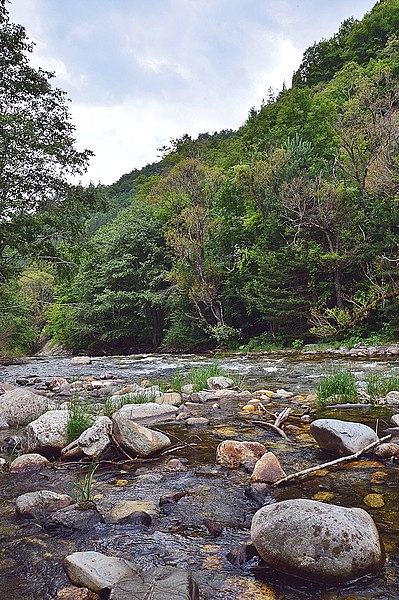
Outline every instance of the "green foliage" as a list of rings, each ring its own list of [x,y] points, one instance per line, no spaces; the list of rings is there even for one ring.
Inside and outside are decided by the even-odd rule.
[[[223,368],[219,362],[215,361],[210,364],[195,368],[191,371],[189,375],[189,381],[194,387],[194,392],[196,392],[207,389],[207,381],[210,377],[223,376],[228,376]]]
[[[176,369],[175,373],[172,380],[171,385],[173,391],[180,393],[182,392],[182,388],[186,381],[186,379],[179,369]]]
[[[377,374],[369,374],[366,380],[367,386],[366,390],[368,395],[374,400],[385,397],[390,391],[399,391],[399,376],[385,376]]]
[[[84,478],[78,478],[75,484],[75,488],[74,495],[76,502],[81,503],[92,502],[94,501],[93,488],[93,481],[95,472],[99,465],[97,461],[93,461],[90,466]]]
[[[292,348],[297,351],[300,351],[302,348],[304,344],[304,341],[301,339],[294,339],[292,343]]]
[[[351,371],[345,370],[334,370],[322,377],[317,387],[316,394],[317,397],[316,402],[319,407],[323,407],[329,404],[350,403],[355,403],[358,399],[358,393],[356,387],[356,383],[354,375]]]
[[[91,407],[80,403],[76,401],[69,403],[68,410],[67,433],[67,441],[69,443],[75,440],[87,429],[94,423],[94,416]]]

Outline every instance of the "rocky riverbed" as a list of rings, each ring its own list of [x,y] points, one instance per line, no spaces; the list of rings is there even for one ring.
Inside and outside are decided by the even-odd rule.
[[[323,451],[311,433],[309,421],[325,418],[368,424],[382,436],[396,411],[395,406],[372,406],[316,411],[309,395],[326,363],[298,363],[290,358],[269,359],[253,363],[248,359],[233,359],[229,365],[234,372],[247,372],[249,392],[210,390],[201,397],[188,395],[165,422],[138,424],[168,438],[169,443],[153,453],[132,451],[120,437],[101,455],[91,485],[93,501],[84,506],[71,504],[50,513],[42,496],[39,502],[40,510],[34,510],[28,519],[21,509],[21,497],[30,492],[48,491],[74,498],[93,461],[85,452],[90,444],[80,445],[75,457],[60,458],[60,450],[40,449],[51,460],[34,471],[5,469],[0,476],[1,599],[95,598],[76,591],[67,573],[65,558],[74,554],[92,552],[126,561],[152,582],[177,582],[188,590],[185,597],[195,598],[197,585],[200,598],[236,598],[344,600],[374,598],[399,599],[399,585],[396,575],[398,556],[397,504],[399,498],[397,461],[391,453],[384,457],[369,454],[336,467],[326,468],[285,485],[275,486],[253,476],[255,462],[247,456],[233,467],[216,458],[222,442],[254,442],[276,457],[279,467],[288,474],[331,460],[332,456]],[[298,579],[283,573],[284,568],[261,559],[250,543],[252,517],[261,508],[301,499],[347,508],[365,510],[377,527],[386,557],[381,571],[375,548],[370,549],[371,574],[354,581],[324,582]],[[95,360],[90,364],[73,364],[70,358],[37,360],[3,369],[0,381],[39,393],[60,412],[76,396],[101,407],[119,392],[134,393],[144,377],[146,389],[171,376],[177,367],[184,371],[208,359],[143,356]],[[26,426],[12,427],[1,432],[5,459],[11,463],[17,439],[6,442],[7,438],[24,435]],[[360,380],[370,369],[396,373],[395,361],[354,364]],[[272,423],[285,409],[291,409],[283,426],[286,438],[262,422]],[[288,529],[285,547],[300,547]],[[129,597],[120,590],[115,590],[111,598]],[[147,585],[143,575],[133,585]],[[161,567],[172,568],[165,572],[153,571]]]

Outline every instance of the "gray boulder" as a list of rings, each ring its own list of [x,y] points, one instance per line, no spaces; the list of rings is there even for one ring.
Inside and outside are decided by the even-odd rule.
[[[170,439],[164,434],[160,432],[152,430],[139,424],[120,414],[116,413],[113,418],[113,426],[112,431],[118,443],[127,450],[141,456],[148,456],[156,452],[163,450],[171,445]]]
[[[136,567],[127,560],[115,557],[111,557],[94,551],[76,552],[64,558],[63,565],[65,570],[71,582],[76,585],[86,587],[92,591],[97,592],[102,592],[111,589],[119,580],[124,579],[137,573]]]
[[[362,509],[342,507],[305,499],[295,499],[264,506],[253,517],[251,529],[251,538],[258,552],[267,564],[282,572],[317,581],[336,582],[355,579],[367,574],[379,571],[383,562],[383,554],[377,529],[370,515]]]
[[[46,527],[52,530],[57,529],[69,529],[75,531],[86,531],[92,529],[95,525],[103,520],[99,512],[95,508],[88,506],[74,505],[65,507],[50,514],[45,523]]]
[[[199,600],[199,592],[197,584],[193,579],[190,573],[182,569],[169,566],[161,566],[122,580],[117,583],[112,589],[109,599],[112,600],[145,600],[149,599],[154,600]]]
[[[36,453],[32,453],[30,454],[24,454],[14,459],[10,465],[9,473],[17,473],[37,471],[43,469],[49,468],[52,466],[51,462],[41,455]]]
[[[230,388],[234,387],[234,383],[232,379],[222,376],[214,376],[216,377],[211,377],[207,379],[207,384],[209,389],[212,390],[221,390]]]
[[[41,490],[34,492],[30,492],[17,497],[16,502],[16,511],[18,515],[24,518],[40,518],[52,512],[73,504],[73,499],[69,496],[65,494],[59,494],[55,492],[47,490]]]
[[[178,410],[175,406],[150,402],[142,404],[126,404],[113,414],[113,420],[122,418],[125,420],[129,420],[144,425],[154,425],[169,421],[174,420]]]
[[[112,420],[105,416],[101,416],[96,418],[92,426],[87,429],[75,440],[62,449],[61,454],[66,458],[83,456],[98,457],[107,449],[110,444],[109,434],[112,426]]]
[[[24,388],[7,391],[0,396],[0,416],[6,421],[9,426],[17,426],[26,425],[37,418],[48,410],[48,399]]]
[[[320,447],[326,451],[341,456],[350,455],[362,450],[370,444],[379,440],[377,434],[369,427],[363,424],[352,422],[348,422],[335,419],[319,419],[312,422],[310,426],[310,431]]]
[[[30,452],[52,451],[54,450],[58,451],[67,445],[67,434],[68,410],[52,410],[47,412],[27,426],[22,434],[21,445],[23,452],[27,453]]]

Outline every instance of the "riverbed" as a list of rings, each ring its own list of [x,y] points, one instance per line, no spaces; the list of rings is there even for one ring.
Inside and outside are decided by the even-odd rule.
[[[271,488],[263,501],[270,502],[292,498],[315,498],[324,492],[330,503],[367,509],[377,523],[387,555],[386,564],[381,574],[340,586],[310,583],[278,574],[261,563],[256,557],[241,567],[232,565],[225,557],[233,548],[248,541],[251,518],[262,502],[251,490],[249,476],[243,469],[229,470],[214,463],[217,444],[226,439],[251,440],[263,443],[276,454],[287,474],[318,464],[330,459],[316,445],[301,417],[308,410],[305,401],[273,401],[268,410],[276,412],[289,405],[293,409],[289,422],[293,429],[286,441],[271,431],[254,424],[252,417],[241,414],[242,402],[231,401],[214,410],[209,403],[193,409],[195,415],[210,418],[208,427],[189,429],[183,423],[159,427],[174,438],[177,450],[154,459],[127,461],[121,458],[102,464],[96,471],[93,489],[100,512],[128,501],[144,501],[153,511],[152,527],[100,523],[87,532],[48,532],[37,522],[15,520],[15,499],[19,494],[40,489],[71,493],[84,466],[61,463],[49,474],[43,473],[33,480],[29,475],[0,474],[1,517],[0,522],[0,600],[44,600],[55,598],[57,591],[69,584],[60,562],[66,555],[77,550],[93,550],[126,558],[144,569],[165,564],[190,569],[197,580],[203,599],[324,600],[364,600],[368,599],[399,600],[398,562],[399,529],[397,508],[399,499],[398,462],[366,457],[278,488]],[[151,382],[170,381],[177,370],[184,375],[196,366],[213,361],[209,356],[181,355],[177,356],[144,354],[126,357],[98,357],[89,365],[72,365],[69,358],[61,357],[27,359],[27,363],[1,368],[0,381],[14,383],[17,378],[42,378],[61,376],[70,380],[90,376],[98,377],[110,373],[133,383],[147,377]],[[369,372],[399,375],[399,362],[394,360],[300,359],[293,357],[247,356],[221,358],[222,365],[230,371],[246,377],[244,387],[286,390],[305,395],[315,390],[320,376],[335,367],[350,367],[362,388]],[[363,422],[375,427],[377,423],[381,434],[394,410],[381,407],[359,409],[318,411],[311,416],[327,416]],[[378,508],[365,507],[364,498],[369,493],[381,494],[385,506]],[[221,535],[214,537],[203,524],[205,518],[217,521],[222,528]],[[183,459],[186,469],[179,471],[168,470],[168,461],[173,457]],[[171,496],[178,492],[185,492],[179,500],[160,504],[160,497]]]

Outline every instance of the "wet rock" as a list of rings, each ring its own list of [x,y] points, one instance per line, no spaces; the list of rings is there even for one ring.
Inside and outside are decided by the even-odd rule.
[[[225,440],[218,445],[216,452],[216,459],[217,463],[225,467],[236,468],[241,466],[248,460],[254,459],[258,460],[267,450],[265,446],[257,442],[250,442],[246,441],[242,442],[235,440]]]
[[[98,457],[109,447],[110,443],[109,433],[110,433],[112,426],[112,420],[105,416],[101,416],[96,418],[92,426],[85,430],[78,438],[62,449],[61,455],[67,458],[84,455],[93,458]]]
[[[186,421],[187,426],[198,427],[207,426],[210,422],[208,418],[202,417],[189,417]]]
[[[377,493],[368,493],[363,499],[364,504],[369,507],[372,508],[380,508],[382,507],[386,504],[382,495]]]
[[[146,600],[150,598],[154,600],[199,600],[199,592],[198,587],[190,573],[182,569],[168,566],[161,566],[122,580],[117,583],[112,589],[109,600]]]
[[[113,414],[113,420],[124,421],[130,421],[144,425],[154,425],[172,420],[173,421],[178,411],[176,407],[169,405],[150,402],[142,404],[126,404]]]
[[[399,391],[390,391],[386,396],[385,400],[388,405],[393,405],[391,406],[399,405]]]
[[[245,488],[244,492],[246,497],[250,499],[255,501],[260,506],[271,504],[275,502],[273,498],[270,493],[271,488],[269,484],[263,483],[253,483]]]
[[[27,389],[17,389],[6,392],[0,396],[0,417],[10,426],[17,426],[26,425],[37,418],[48,410],[48,399],[43,396],[38,395]]]
[[[102,517],[96,509],[94,508],[92,503],[88,503],[83,505],[78,505],[68,506],[52,513],[46,520],[45,524],[47,528],[52,530],[57,529],[70,529],[74,531],[85,531],[89,530],[98,523],[103,521]]]
[[[119,411],[113,415],[113,420],[112,431],[118,443],[128,451],[145,457],[160,451],[170,446],[172,441],[164,434],[160,432],[152,430],[137,423],[129,418],[125,412],[121,413]]]
[[[49,513],[73,504],[73,499],[69,496],[65,494],[60,494],[47,490],[41,490],[39,491],[26,493],[20,496],[16,499],[16,511],[19,516],[23,518],[43,518]]]
[[[3,416],[0,416],[0,431],[9,429],[9,426],[6,420]]]
[[[389,458],[393,456],[398,456],[399,454],[399,444],[391,442],[392,443],[385,443],[381,444],[375,448],[374,453],[377,457],[384,458]]]
[[[391,422],[395,427],[399,427],[399,414],[395,414],[391,416]]]
[[[120,580],[138,573],[136,567],[131,563],[124,559],[109,556],[93,551],[87,552],[76,552],[64,558],[63,565],[65,570],[71,582],[76,585],[85,587],[94,592],[103,592],[110,589]]]
[[[41,455],[36,453],[29,454],[25,454],[16,458],[11,464],[9,469],[10,473],[17,473],[37,471],[43,469],[49,468],[52,466],[51,462]]]
[[[341,507],[304,499],[284,501],[261,508],[253,517],[251,529],[251,538],[259,553],[266,563],[282,572],[317,581],[335,581],[340,582],[357,578],[370,573],[378,571],[382,564],[383,558],[378,531],[370,515],[361,509]]]
[[[290,392],[284,389],[278,389],[275,394],[279,397],[284,399],[288,399],[293,397],[294,396],[293,392]]]
[[[88,365],[92,363],[92,361],[91,357],[87,356],[76,356],[71,358],[70,363],[73,365]]]
[[[159,501],[159,505],[161,506],[169,504],[175,504],[184,497],[188,494],[185,490],[181,492],[176,492],[166,495],[162,496]]]
[[[256,463],[253,471],[251,477],[252,482],[270,483],[274,483],[287,475],[282,468],[278,459],[272,452],[266,452]]]
[[[255,546],[250,541],[239,545],[232,549],[226,556],[227,560],[233,565],[238,567],[248,562],[256,556],[259,556],[258,552]]]
[[[106,507],[100,506],[100,510],[108,522],[117,523],[123,522],[135,513],[142,513],[144,512],[152,517],[157,514],[158,508],[154,502],[126,500],[118,503],[115,506],[114,502],[108,511]]]
[[[181,459],[173,458],[172,457],[165,465],[165,470],[172,471],[187,471],[187,467]]]
[[[223,532],[223,528],[222,524],[214,520],[209,518],[205,518],[204,520],[203,518],[203,524],[206,528],[210,534],[211,536],[215,538],[220,536]]]
[[[226,389],[231,388],[234,386],[234,382],[230,378],[222,376],[217,376],[215,377],[211,377],[207,379],[207,384],[209,389],[212,390],[222,390]]]
[[[68,411],[64,410],[52,410],[45,413],[40,417],[30,423],[25,429],[22,435],[21,442],[22,449],[25,453],[60,450],[67,445],[67,433]]]
[[[118,521],[121,524],[142,525],[148,527],[152,525],[152,519],[151,515],[144,511],[135,511]]]
[[[55,600],[101,600],[101,597],[97,594],[91,591],[86,588],[68,587],[58,591],[57,595]]]
[[[4,382],[0,383],[0,395],[2,395],[6,392],[16,389],[14,385],[7,383],[2,383]]]
[[[182,386],[181,389],[182,394],[190,395],[193,392],[194,388],[193,384],[186,384]]]
[[[156,403],[163,404],[171,405],[174,406],[180,406],[182,402],[182,398],[180,394],[176,392],[168,392],[157,397],[156,399]]]
[[[69,386],[68,382],[65,378],[61,377],[54,377],[46,379],[45,383],[46,387],[52,391],[57,392],[59,392],[63,386]]]
[[[190,398],[192,402],[195,405],[203,403],[210,401],[213,401],[218,399],[216,394],[214,392],[204,391],[198,391],[200,392],[195,392],[191,393]],[[189,405],[192,403],[185,403]]]
[[[353,454],[363,449],[370,444],[379,440],[378,436],[371,428],[363,424],[332,419],[319,419],[312,422],[310,426],[310,431],[320,447],[325,451],[342,456]]]

